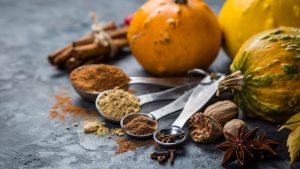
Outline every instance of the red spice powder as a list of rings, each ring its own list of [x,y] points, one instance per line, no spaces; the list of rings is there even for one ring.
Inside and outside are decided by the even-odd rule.
[[[70,98],[65,90],[60,92],[54,96],[54,98],[56,101],[49,111],[50,115],[50,116],[52,119],[56,119],[62,121],[64,121],[67,116],[71,116],[78,117],[88,120],[91,120],[98,119],[99,114],[95,111],[82,107],[73,104],[71,97]]]

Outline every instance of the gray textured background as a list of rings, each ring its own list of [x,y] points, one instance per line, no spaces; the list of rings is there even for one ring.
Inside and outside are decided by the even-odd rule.
[[[82,133],[81,127],[65,130],[72,125],[73,120],[78,120],[82,126],[80,119],[74,119],[70,118],[64,123],[50,119],[48,110],[54,102],[52,95],[65,86],[77,105],[95,109],[93,105],[82,101],[70,86],[66,73],[58,71],[48,64],[46,56],[50,52],[79,37],[89,30],[90,26],[89,11],[96,11],[103,21],[114,20],[120,23],[123,17],[137,9],[145,1],[139,0],[20,0],[0,0],[0,106],[0,169],[27,168],[59,168],[63,169],[74,168],[98,168],[102,169],[111,168],[134,168],[138,169],[145,168],[221,168],[220,165],[223,153],[215,149],[214,144],[204,145],[187,142],[183,155],[177,158],[173,167],[168,163],[162,166],[150,159],[148,154],[152,151],[153,147],[140,149],[134,152],[130,152],[120,155],[114,155],[115,142],[104,137],[99,139],[93,135],[86,135]],[[249,168],[259,168],[263,169],[274,168],[289,168],[287,148],[285,140],[288,132],[276,132],[277,126],[257,120],[246,119],[250,127],[258,126],[282,144],[278,147],[279,157],[266,161],[249,164]],[[142,76],[147,75],[137,63],[132,56],[129,55],[118,60],[113,63],[123,68],[129,75]],[[226,72],[230,61],[221,51],[217,61],[212,65],[211,70]],[[223,0],[210,0],[209,3],[216,13],[220,10]],[[142,111],[147,112],[165,104],[164,102],[144,106]],[[164,120],[160,121],[161,126],[168,126],[175,118],[171,116]],[[237,164],[233,163],[227,168],[240,168]],[[151,91],[155,89],[148,87],[139,93]],[[296,167],[299,167],[299,162]]]

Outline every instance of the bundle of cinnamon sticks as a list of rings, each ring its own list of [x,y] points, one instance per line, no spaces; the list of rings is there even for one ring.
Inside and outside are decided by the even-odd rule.
[[[118,51],[124,47],[128,46],[128,42],[126,37],[127,33],[128,26],[125,25],[121,26],[117,26],[114,22],[110,21],[104,25],[101,28],[108,37],[109,41],[108,46],[102,43],[98,43],[95,35],[93,31],[86,35],[58,50],[48,55],[48,59],[50,63],[60,69],[66,69],[70,71],[82,65],[92,64],[99,63],[105,60],[105,59],[112,58],[116,55]]]

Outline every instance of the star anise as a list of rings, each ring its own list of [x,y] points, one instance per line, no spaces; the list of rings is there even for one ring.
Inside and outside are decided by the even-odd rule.
[[[276,156],[277,154],[277,153],[274,149],[279,143],[273,140],[266,137],[266,133],[262,132],[255,140],[250,142],[250,144],[251,148],[257,151],[260,158],[262,159],[266,157],[267,156]]]
[[[277,155],[276,150],[275,152],[274,147],[279,144],[275,141],[268,138],[267,138],[265,133],[261,133],[256,139],[254,138],[257,130],[257,128],[252,129],[251,131],[246,131],[245,127],[241,127],[238,131],[238,135],[236,137],[229,133],[224,133],[225,137],[227,141],[216,146],[225,152],[222,164],[223,166],[237,159],[242,166],[244,165],[247,160],[249,161],[256,157],[264,158],[267,155]]]
[[[251,143],[254,139],[257,129],[257,128],[252,129],[251,131],[247,131],[242,127],[238,129],[238,134],[236,137],[229,133],[225,132],[224,134],[227,141],[224,142],[216,146],[219,150],[225,151],[224,156],[222,163],[222,167],[223,166],[232,162],[236,160],[237,159],[242,166],[244,165],[246,160],[251,160],[254,156],[254,150]]]

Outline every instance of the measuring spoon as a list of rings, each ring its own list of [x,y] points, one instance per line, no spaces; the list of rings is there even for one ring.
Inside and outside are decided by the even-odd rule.
[[[173,88],[164,91],[153,93],[147,94],[139,96],[137,96],[140,100],[140,105],[141,105],[155,101],[166,100],[172,100],[177,98],[184,94],[187,91],[193,88],[199,84],[199,82],[194,82],[190,83]],[[102,112],[98,103],[99,103],[99,101],[104,94],[111,91],[112,90],[108,90],[104,92],[100,93],[96,99],[95,104],[98,111],[105,119],[112,122],[118,123],[121,121],[119,120],[112,119],[108,117]],[[207,83],[210,79],[205,78],[205,79],[201,81],[202,83],[202,81]]]
[[[190,96],[191,95],[194,88],[193,88],[179,97],[174,101],[167,105],[148,114],[142,113],[133,113],[129,114],[122,118],[120,124],[122,129],[129,135],[133,137],[140,138],[146,138],[152,136],[154,132],[143,135],[138,135],[131,133],[125,129],[124,130],[124,125],[125,125],[134,118],[141,116],[147,117],[155,121],[157,125],[156,126],[156,131],[158,128],[158,120],[164,117],[177,111],[182,109]],[[201,82],[199,85],[207,85],[210,80],[211,82],[211,78],[210,76],[206,76]]]
[[[184,108],[181,113],[171,126],[169,128],[161,129],[155,132],[153,136],[155,142],[162,146],[167,147],[174,147],[179,145],[183,143],[186,139],[186,134],[183,130],[183,128],[188,119],[195,113],[201,109],[213,96],[217,90],[219,85],[219,82],[226,76],[219,74],[219,78],[208,85],[204,85],[204,86],[200,84],[194,89],[186,104],[185,104]],[[170,143],[166,143],[159,140],[158,138],[160,134],[169,135],[184,135],[183,137],[174,142]]]
[[[183,77],[167,78],[147,77],[130,77],[130,81],[129,81],[128,85],[141,84],[145,84],[162,86],[169,87],[173,87],[191,82],[199,81],[203,78],[199,77],[199,75],[205,75],[208,73],[207,72],[197,69],[193,69],[189,71],[188,72],[189,77]],[[99,94],[102,92],[100,91],[92,91],[84,90],[77,86],[75,85],[77,84],[72,81],[72,77],[70,80],[73,87],[78,94],[84,99],[88,101],[94,102]],[[84,65],[79,67],[72,71],[72,73],[78,71],[82,69],[91,68],[95,68],[96,70],[96,65],[92,64],[93,65]],[[190,76],[192,75],[196,75],[198,77]],[[127,76],[125,73],[123,75]]]
[[[130,79],[129,85],[140,84],[152,85],[156,85],[168,87],[172,87],[185,84],[191,82],[198,82],[203,78],[199,77],[188,77],[170,78],[164,78],[146,77],[130,77],[131,81]],[[82,89],[78,87],[71,81],[71,83],[76,92],[84,99],[89,101],[94,102],[99,94],[103,92],[89,91],[87,91]]]

